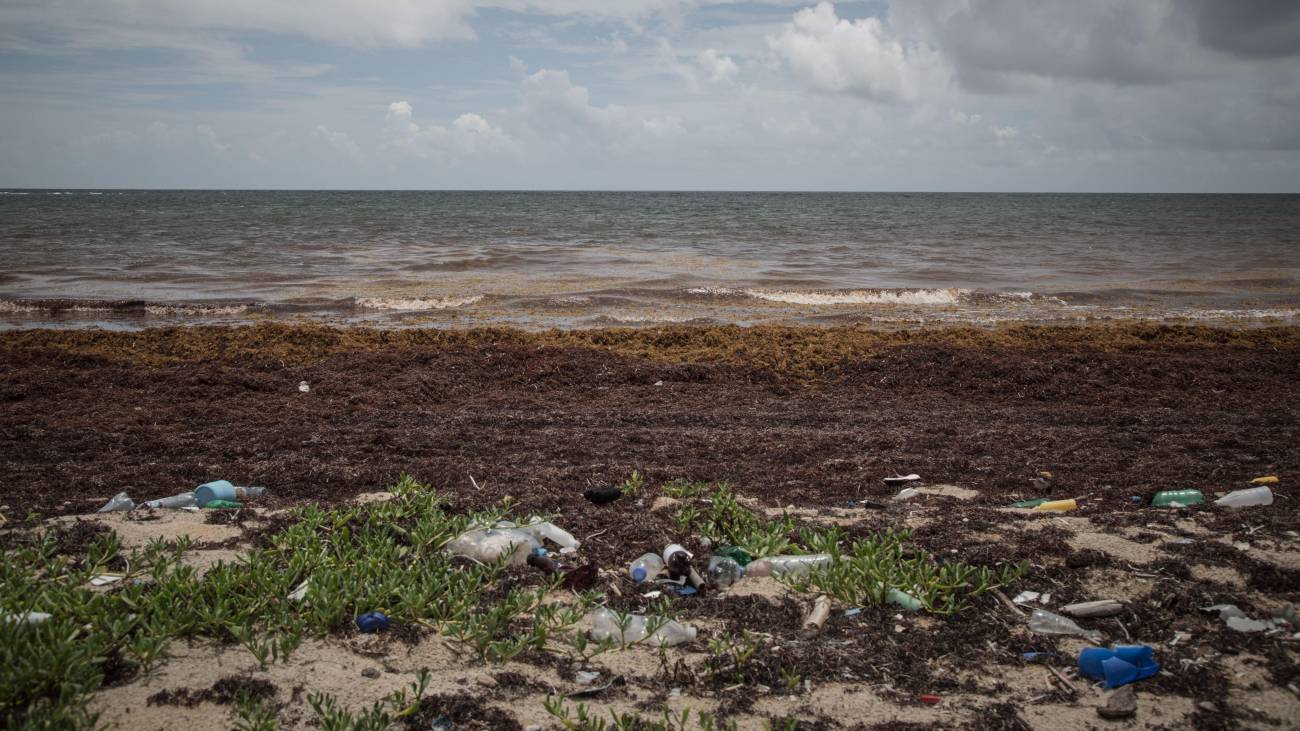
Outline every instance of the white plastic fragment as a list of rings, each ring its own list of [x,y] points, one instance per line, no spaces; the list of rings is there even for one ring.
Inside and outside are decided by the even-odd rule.
[[[310,391],[310,387],[307,381],[303,380],[298,385],[298,390],[303,393],[307,393]]]
[[[124,577],[122,575],[110,574],[103,574],[92,577],[89,582],[93,586],[103,586],[121,581]]]
[[[306,597],[310,583],[310,578],[307,578],[298,584],[289,594],[287,598],[294,602],[302,602]]]
[[[3,620],[5,624],[25,624],[32,626],[40,624],[52,618],[52,615],[47,613],[34,611],[29,611],[21,614],[5,614]]]
[[[577,671],[575,674],[575,680],[580,684],[585,685],[589,685],[595,682],[600,676],[600,672],[588,671]]]

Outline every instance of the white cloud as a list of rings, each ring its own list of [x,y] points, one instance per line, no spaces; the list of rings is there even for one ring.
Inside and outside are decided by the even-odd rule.
[[[365,157],[360,148],[346,133],[339,131],[332,131],[323,124],[318,124],[312,132],[312,138],[326,142],[330,147],[343,154],[352,161],[359,164],[365,162]]]
[[[729,56],[719,54],[715,49],[710,48],[699,53],[696,57],[696,63],[702,70],[706,79],[715,83],[727,83],[733,81],[739,72],[739,67],[733,59]]]
[[[850,93],[881,101],[906,101],[915,99],[920,91],[925,59],[914,58],[913,54],[924,55],[920,49],[907,49],[878,18],[871,17],[852,21],[838,17],[833,3],[823,2],[814,7],[798,11],[778,35],[769,39],[770,48],[797,72],[821,90]]]
[[[512,144],[507,134],[479,114],[465,113],[456,118],[447,126],[434,123],[421,124],[415,121],[413,107],[408,101],[397,101],[388,105],[386,117],[389,139],[385,146],[399,148],[420,158],[451,158],[506,150]]]

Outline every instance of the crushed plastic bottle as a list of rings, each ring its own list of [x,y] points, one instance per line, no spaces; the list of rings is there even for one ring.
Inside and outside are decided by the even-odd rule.
[[[1200,490],[1189,489],[1183,490],[1162,491],[1155,494],[1150,504],[1155,507],[1162,507],[1178,505],[1185,506],[1204,503],[1204,495]]]
[[[669,646],[694,641],[697,633],[696,628],[671,620],[667,620],[657,627],[653,634],[648,634],[650,620],[646,616],[636,614],[620,615],[602,606],[593,612],[593,627],[591,633],[593,638],[599,641],[611,639],[625,646],[642,641],[651,646]],[[620,619],[626,619],[626,629],[620,627]]]
[[[544,521],[540,517],[532,516],[524,524],[520,525],[504,521],[498,523],[497,528],[517,528],[528,531],[536,537],[538,541],[549,540],[561,547],[560,553],[565,554],[576,552],[580,545],[579,541],[569,533],[550,522]]]
[[[753,576],[797,576],[806,574],[816,567],[828,564],[834,559],[830,554],[809,554],[807,555],[789,555],[773,556],[751,562],[746,568],[746,574]]]
[[[1236,508],[1255,506],[1264,506],[1273,504],[1273,493],[1266,485],[1252,488],[1233,491],[1215,501],[1215,505]]]
[[[631,563],[629,570],[629,574],[633,580],[639,583],[658,576],[664,571],[664,562],[658,554],[650,552],[642,555]]]
[[[134,509],[135,505],[134,501],[129,498],[126,492],[120,492],[114,496],[101,508],[96,512],[103,513],[109,512],[128,511]]]
[[[1055,511],[1059,512],[1072,511],[1077,509],[1077,502],[1073,499],[1067,499],[1044,502],[1031,509],[1037,511]]]
[[[540,542],[531,531],[515,528],[487,528],[467,531],[448,543],[444,550],[449,554],[466,557],[484,563],[491,563],[508,554],[507,564],[518,566],[525,564],[529,555],[540,546]]]
[[[1037,498],[1035,499],[1025,500],[1014,502],[1009,506],[1015,508],[1030,509],[1050,501],[1046,498]]]
[[[745,576],[746,569],[733,559],[726,556],[713,555],[710,559],[706,571],[709,582],[721,589],[726,589]]]
[[[1028,624],[1031,631],[1042,634],[1071,635],[1084,637],[1095,643],[1099,643],[1103,640],[1101,633],[1095,630],[1085,630],[1073,621],[1067,618],[1042,609],[1034,609]]]
[[[146,501],[140,505],[144,507],[155,509],[177,509],[198,505],[194,492],[183,492],[169,497]]]

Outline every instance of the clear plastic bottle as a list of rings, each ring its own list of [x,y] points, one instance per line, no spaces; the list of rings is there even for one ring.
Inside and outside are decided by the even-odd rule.
[[[632,562],[629,568],[629,574],[634,581],[639,582],[655,578],[664,571],[664,562],[660,555],[651,552],[644,554]]]
[[[710,558],[707,568],[707,576],[710,583],[721,589],[726,589],[745,575],[746,569],[730,557],[715,555]]]
[[[483,563],[494,562],[504,555],[509,555],[508,564],[517,566],[525,564],[529,555],[541,544],[530,531],[516,528],[487,528],[467,531],[448,543],[444,550],[453,555],[464,556]]]
[[[646,616],[633,614],[620,615],[602,606],[593,612],[593,628],[591,634],[597,640],[613,639],[623,645],[644,641],[651,646],[663,646],[674,645],[693,641],[696,637],[696,628],[668,620],[659,625],[651,636],[648,632],[650,621]],[[620,619],[626,619],[626,628],[620,627]]]
[[[101,513],[123,511],[129,511],[135,508],[135,504],[128,496],[126,492],[119,492],[108,501],[102,508],[97,511]]]
[[[265,493],[267,488],[260,486],[250,486],[246,487],[236,487],[236,495],[237,499],[244,499],[262,497]]]
[[[789,575],[796,576],[806,574],[814,568],[830,563],[834,558],[829,554],[809,554],[807,555],[784,555],[767,557],[750,563],[746,568],[746,574],[753,576],[776,576]]]
[[[1073,621],[1067,618],[1042,609],[1034,609],[1028,624],[1031,631],[1042,634],[1071,635],[1084,637],[1095,643],[1100,643],[1102,639],[1101,633],[1094,630],[1085,630]]]
[[[575,552],[581,544],[574,536],[550,522],[543,521],[540,517],[533,516],[521,528],[526,529],[540,540],[549,540],[561,547],[560,553],[566,554]],[[503,524],[512,527],[512,524]]]
[[[1236,508],[1252,506],[1271,505],[1273,501],[1273,494],[1269,488],[1265,486],[1233,491],[1215,501],[1215,505]]]
[[[197,505],[197,500],[193,492],[185,492],[175,495],[158,499],[146,501],[140,505],[144,507],[156,509],[176,509],[195,506]]]

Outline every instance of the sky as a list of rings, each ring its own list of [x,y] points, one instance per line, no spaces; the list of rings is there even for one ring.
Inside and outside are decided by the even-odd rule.
[[[1300,192],[1300,3],[1293,0],[890,0],[820,2],[685,0],[0,0],[0,187],[499,189],[1236,192]]]

